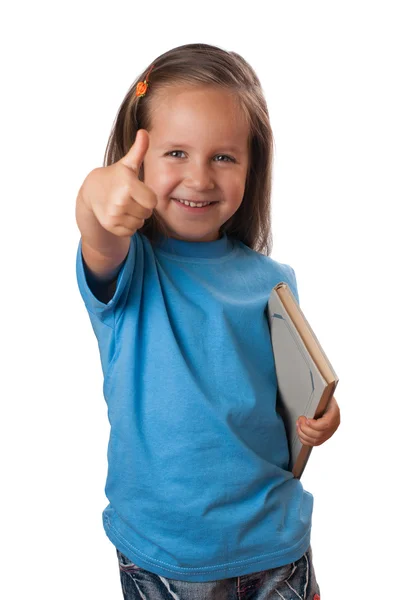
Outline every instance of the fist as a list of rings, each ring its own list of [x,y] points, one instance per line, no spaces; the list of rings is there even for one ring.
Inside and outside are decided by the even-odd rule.
[[[131,236],[144,225],[145,220],[151,216],[157,204],[157,197],[153,190],[138,179],[139,171],[149,146],[149,133],[145,130],[140,128],[137,132],[135,141],[126,155],[117,162],[107,167],[96,168],[88,174],[81,188],[82,197],[86,205],[93,213],[103,228],[115,235],[123,237]]]

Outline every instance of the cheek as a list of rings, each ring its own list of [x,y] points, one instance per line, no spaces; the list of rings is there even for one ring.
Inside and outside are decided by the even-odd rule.
[[[175,186],[178,181],[178,177],[172,167],[164,164],[159,164],[155,167],[151,167],[149,171],[148,180],[148,184],[161,195],[168,195],[169,193]]]
[[[224,179],[223,185],[225,192],[232,198],[237,201],[243,198],[245,187],[245,180],[238,174],[234,174],[229,173],[229,176]]]

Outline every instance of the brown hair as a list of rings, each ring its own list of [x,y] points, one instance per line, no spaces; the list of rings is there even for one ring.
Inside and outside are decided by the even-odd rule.
[[[249,166],[243,200],[239,208],[220,228],[220,232],[239,240],[252,249],[267,255],[271,254],[272,246],[271,217],[271,186],[274,142],[266,103],[259,80],[252,67],[238,53],[226,51],[218,47],[201,43],[195,43],[180,46],[170,50],[159,56],[134,82],[128,91],[118,111],[106,148],[103,166],[108,166],[118,161],[128,152],[135,140],[137,131],[142,128],[150,131],[151,101],[157,91],[167,90],[169,86],[180,85],[209,85],[216,86],[233,93],[249,124],[250,140]],[[168,235],[159,213],[155,210],[139,231],[152,241],[160,235]],[[136,88],[138,83],[145,80],[151,65],[147,94],[142,97],[136,97]],[[143,181],[144,172],[142,164],[138,178]]]

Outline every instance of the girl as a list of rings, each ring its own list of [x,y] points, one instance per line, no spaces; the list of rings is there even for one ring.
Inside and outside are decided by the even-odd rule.
[[[276,409],[277,384],[266,311],[270,290],[284,279],[298,297],[294,269],[271,259],[270,207],[273,141],[266,103],[255,71],[238,54],[205,44],[187,44],[162,54],[135,82],[122,102],[107,148],[103,167],[90,172],[81,186],[76,203],[76,218],[81,234],[77,255],[77,280],[99,347],[111,431],[108,452],[108,473],[105,490],[109,503],[102,514],[105,532],[116,548],[124,598],[196,600],[251,599],[316,599],[321,597],[313,568],[310,540],[313,497],[287,469],[289,457],[284,424]],[[323,418],[297,423],[304,444],[317,445],[329,438],[339,426],[339,410],[335,400]]]

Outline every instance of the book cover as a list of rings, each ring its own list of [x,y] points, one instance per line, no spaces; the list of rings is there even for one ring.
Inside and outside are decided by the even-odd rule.
[[[279,282],[271,292],[267,307],[267,316],[270,329],[278,386],[278,410],[285,424],[290,454],[289,468],[295,477],[300,478],[308,461],[312,448],[301,443],[296,430],[296,421],[302,414],[308,418],[319,418],[323,414],[332,398],[338,382],[338,378],[329,360],[287,283]]]

